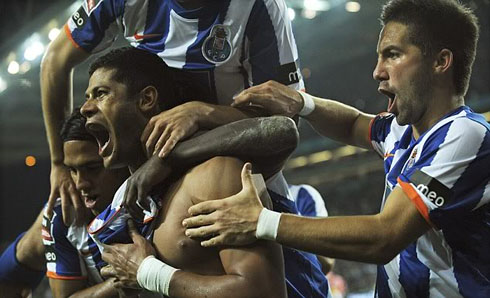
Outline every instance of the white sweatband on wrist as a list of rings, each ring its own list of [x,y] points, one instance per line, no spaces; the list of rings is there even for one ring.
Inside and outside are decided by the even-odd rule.
[[[303,99],[304,104],[302,109],[301,110],[298,114],[303,117],[308,115],[312,113],[313,112],[315,108],[315,104],[312,96],[304,92],[300,91],[297,92],[300,94]]]
[[[138,283],[141,287],[150,291],[160,293],[166,296],[169,296],[169,289],[170,281],[173,275],[178,269],[172,267],[155,258],[154,256],[147,256],[142,262],[139,267],[137,271],[137,279]]]
[[[256,234],[256,239],[272,240],[276,239],[280,221],[281,213],[273,211],[263,208],[259,216],[257,225]]]

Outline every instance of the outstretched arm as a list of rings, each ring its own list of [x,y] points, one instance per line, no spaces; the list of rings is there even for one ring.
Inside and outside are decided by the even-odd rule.
[[[69,39],[65,32],[61,32],[55,40],[50,44],[42,61],[41,66],[41,101],[51,159],[51,168],[50,181],[51,189],[48,204],[48,212],[52,211],[56,198],[61,197],[63,205],[65,218],[65,224],[70,225],[72,220],[66,216],[70,214],[69,209],[69,205],[73,205],[77,213],[77,219],[80,220],[83,216],[82,207],[78,192],[76,190],[68,170],[63,164],[63,154],[62,143],[59,134],[63,122],[66,117],[72,111],[72,75],[73,67],[85,60],[90,55],[80,49],[75,47]]]
[[[374,116],[362,112],[352,107],[333,100],[324,99],[317,97],[312,97],[315,107],[313,111],[309,115],[304,116],[320,134],[338,141],[356,146],[367,148],[372,148],[368,139],[369,131],[369,125]],[[261,106],[273,115],[283,115],[291,117],[297,115],[302,109],[304,105],[304,100],[300,93],[274,81],[269,81],[260,85],[251,87],[240,93],[234,100],[233,106],[238,107],[246,106],[252,104]]]
[[[428,230],[430,226],[421,215],[417,209],[400,187],[396,187],[390,195],[382,212],[376,215],[317,218],[309,218],[286,214],[281,214],[264,209],[253,188],[248,181],[243,180],[243,189],[240,193],[222,200],[204,202],[193,206],[189,209],[189,213],[195,216],[184,220],[183,225],[188,228],[185,234],[191,237],[213,237],[202,242],[202,246],[227,245],[238,245],[252,242],[255,238],[274,240],[284,245],[298,249],[326,256],[364,262],[377,263],[386,263],[411,242]]]

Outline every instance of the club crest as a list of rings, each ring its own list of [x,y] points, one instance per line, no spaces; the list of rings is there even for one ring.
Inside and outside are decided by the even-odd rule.
[[[230,30],[228,26],[219,24],[218,25],[214,25],[209,36],[205,40],[202,47],[202,53],[206,60],[212,63],[216,64],[220,64],[226,62],[230,58],[232,51],[232,46],[230,40]]]

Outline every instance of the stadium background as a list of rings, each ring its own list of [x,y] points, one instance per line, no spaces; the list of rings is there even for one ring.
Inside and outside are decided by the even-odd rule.
[[[72,12],[80,6],[80,1],[59,0],[53,1],[20,0],[7,2],[3,0],[0,5],[0,108],[0,250],[20,232],[28,228],[46,200],[49,193],[49,177],[50,163],[40,103],[39,66],[42,55],[50,39],[54,37]],[[307,0],[288,0],[288,5],[300,57],[302,73],[309,93],[325,97],[339,99],[366,112],[377,113],[386,109],[387,101],[385,97],[377,93],[377,84],[372,78],[372,72],[376,62],[375,50],[380,26],[378,18],[383,1]],[[304,120],[300,125],[301,143],[284,170],[289,183],[307,183],[317,188],[324,197],[330,215],[374,214],[379,210],[381,196],[384,189],[382,164],[375,154],[319,137]],[[490,0],[462,1],[473,8],[479,18],[481,30],[478,50],[466,103],[475,110],[484,114],[490,122]],[[345,261],[337,261],[334,271],[345,278],[351,294],[372,290],[376,266]],[[74,96],[76,105],[83,103],[89,60],[76,69],[74,76]],[[126,45],[120,38],[116,45]]]

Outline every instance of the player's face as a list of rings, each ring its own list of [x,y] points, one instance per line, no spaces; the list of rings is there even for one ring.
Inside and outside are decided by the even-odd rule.
[[[86,93],[87,100],[81,109],[81,113],[87,118],[86,126],[89,132],[94,135],[99,144],[99,155],[103,158],[105,167],[110,168],[115,168],[127,166],[137,162],[144,157],[140,141],[140,136],[146,123],[138,108],[138,100],[129,95],[127,87],[113,79],[115,70],[103,68],[99,68],[94,72],[90,78],[88,87]]]
[[[111,202],[114,194],[118,188],[124,181],[128,175],[127,169],[110,170],[104,168],[102,159],[98,154],[98,148],[97,144],[91,141],[83,141],[76,140],[64,142],[64,163],[70,170],[71,176],[76,186],[82,197],[85,206],[89,209],[96,215],[103,211]]]
[[[373,77],[380,82],[378,91],[388,96],[388,112],[393,113],[397,116],[397,122],[401,125],[420,123],[426,113],[431,96],[431,88],[433,80],[431,66],[429,60],[423,56],[422,51],[416,46],[409,42],[409,28],[405,25],[395,22],[388,22],[381,32],[377,47],[378,59],[376,67],[373,73]]]

